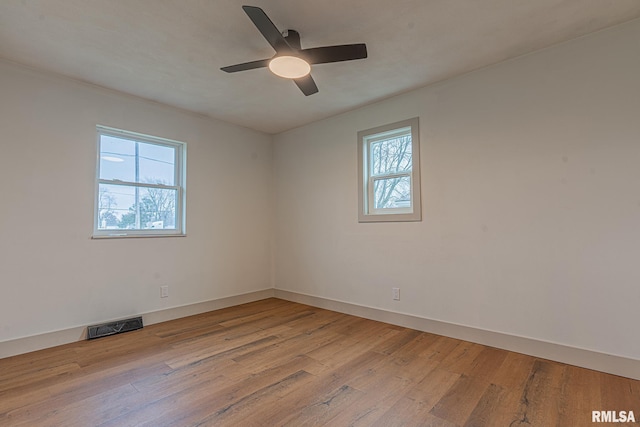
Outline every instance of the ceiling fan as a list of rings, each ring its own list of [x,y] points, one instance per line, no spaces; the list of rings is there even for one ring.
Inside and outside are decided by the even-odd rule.
[[[305,49],[301,48],[299,32],[290,29],[281,33],[261,8],[250,6],[241,6],[245,12],[263,36],[276,51],[275,55],[270,58],[238,64],[221,68],[221,70],[230,73],[265,67],[267,67],[276,75],[293,80],[303,93],[308,96],[318,92],[318,88],[310,73],[311,65],[361,59],[367,58],[367,50],[365,44],[336,45]]]

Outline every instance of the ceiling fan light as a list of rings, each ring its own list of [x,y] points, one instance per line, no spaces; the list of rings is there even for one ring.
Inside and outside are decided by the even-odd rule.
[[[284,78],[293,79],[302,78],[310,73],[311,67],[309,63],[299,57],[291,56],[278,56],[270,61],[268,66],[272,73]]]

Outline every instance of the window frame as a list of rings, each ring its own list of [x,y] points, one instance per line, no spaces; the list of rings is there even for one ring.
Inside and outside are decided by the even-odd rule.
[[[128,238],[151,237],[165,237],[186,236],[186,200],[185,196],[186,182],[186,143],[168,139],[119,129],[98,125],[96,127],[97,144],[93,231],[92,238]],[[150,188],[176,191],[176,200],[175,204],[176,214],[176,229],[99,229],[100,205],[100,184],[142,188]],[[102,135],[148,144],[174,148],[175,152],[174,165],[174,185],[168,185],[126,181],[115,179],[100,179],[101,150],[101,139]]]
[[[420,179],[420,164],[419,117],[409,119],[365,130],[358,132],[358,222],[401,222],[422,221]],[[406,134],[411,133],[411,171],[405,171],[372,175],[370,171],[372,162],[372,144]],[[406,176],[410,178],[411,194],[410,208],[375,208],[373,195],[374,189],[374,184],[376,180],[397,178]]]

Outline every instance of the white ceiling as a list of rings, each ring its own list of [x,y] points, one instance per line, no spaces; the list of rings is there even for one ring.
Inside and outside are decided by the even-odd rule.
[[[12,61],[189,110],[268,133],[276,133],[340,113],[381,99],[596,31],[640,16],[640,0],[330,0],[316,1],[282,0],[239,1],[227,0],[0,0],[0,57]],[[271,57],[274,52],[241,9],[243,3],[262,7],[279,29],[294,29],[301,33],[302,48],[336,44],[367,43],[369,56],[366,60],[313,66],[312,73],[320,92],[306,98],[293,83],[275,76],[264,68],[229,75],[219,70],[222,66]]]

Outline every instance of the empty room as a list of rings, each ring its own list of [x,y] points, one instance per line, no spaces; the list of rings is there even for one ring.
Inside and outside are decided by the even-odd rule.
[[[0,179],[3,183],[0,216],[0,426],[489,426],[640,425],[640,0],[357,0],[313,2],[266,0],[249,4],[230,0],[1,0],[0,5]]]

